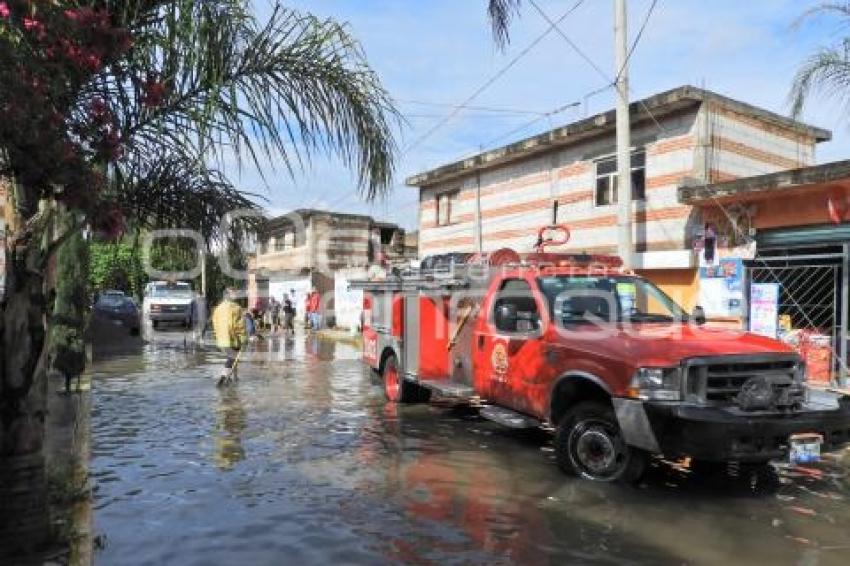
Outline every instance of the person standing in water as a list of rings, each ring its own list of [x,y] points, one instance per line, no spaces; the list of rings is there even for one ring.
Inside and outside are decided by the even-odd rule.
[[[294,329],[294,322],[296,314],[295,308],[292,301],[288,295],[284,295],[283,308],[282,307],[283,315],[283,330],[285,336],[293,336],[295,332]]]
[[[232,288],[226,288],[223,301],[214,309],[212,316],[212,323],[217,346],[226,356],[225,364],[222,372],[219,377],[218,385],[223,385],[232,379],[236,379],[236,372],[235,363],[240,349],[247,344],[247,334],[245,320],[242,307],[235,301],[236,291]]]
[[[309,326],[312,331],[318,331],[321,327],[321,296],[316,287],[313,287],[310,292],[307,298],[307,307]]]

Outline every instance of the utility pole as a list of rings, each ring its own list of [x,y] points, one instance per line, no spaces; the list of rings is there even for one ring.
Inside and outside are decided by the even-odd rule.
[[[206,262],[206,246],[200,247],[200,255],[201,277],[201,294],[205,299],[207,290]]]
[[[481,210],[481,174],[479,169],[476,175],[476,192],[474,216],[475,224],[475,248],[478,253],[483,253],[483,247],[482,217]],[[482,144],[479,147],[479,154],[483,154],[484,149]]]
[[[615,20],[615,33],[616,89],[617,93],[616,116],[617,163],[618,173],[617,189],[618,205],[618,251],[625,268],[633,268],[632,207],[631,159],[631,144],[627,62],[628,54],[627,15],[626,0],[614,0]]]

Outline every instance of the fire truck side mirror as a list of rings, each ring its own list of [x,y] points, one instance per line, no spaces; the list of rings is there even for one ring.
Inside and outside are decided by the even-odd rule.
[[[497,329],[504,331],[515,331],[517,327],[518,314],[516,304],[505,303],[498,306],[495,313],[495,321]]]
[[[704,325],[706,322],[706,316],[704,308],[700,306],[695,306],[692,312],[691,319],[695,324],[700,325]]]

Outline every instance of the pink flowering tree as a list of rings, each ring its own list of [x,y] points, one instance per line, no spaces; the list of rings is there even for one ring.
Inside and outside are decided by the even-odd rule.
[[[0,182],[6,190],[5,290],[0,317],[0,502],[0,549],[40,544],[47,531],[43,452],[45,404],[45,269],[63,240],[86,225],[101,233],[119,234],[128,221],[139,227],[197,228],[209,239],[226,236],[215,232],[224,213],[257,205],[221,171],[224,161],[274,162],[291,173],[317,152],[336,154],[353,169],[363,194],[371,198],[388,187],[393,169],[394,141],[388,121],[396,118],[392,103],[345,27],[277,6],[268,22],[256,21],[248,0],[92,0],[88,1],[0,0]]]

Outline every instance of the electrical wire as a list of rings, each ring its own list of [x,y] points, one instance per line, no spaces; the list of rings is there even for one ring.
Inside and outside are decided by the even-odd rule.
[[[409,104],[413,104],[425,106],[451,108],[460,108],[473,111],[490,112],[496,113],[513,114],[540,115],[546,114],[545,112],[508,108],[504,108],[481,106],[463,106],[455,104],[404,99],[394,99],[398,102]]]
[[[465,117],[470,117],[496,119],[508,120],[525,118],[529,115],[512,114],[508,113],[504,114],[486,113],[475,111],[465,113]],[[423,113],[416,112],[412,113],[402,113],[401,116],[405,118],[443,118],[447,115],[444,113]],[[537,118],[545,117],[546,113],[544,112],[532,114]]]
[[[613,83],[610,77],[573,41],[566,34],[559,25],[563,18],[557,21],[553,21],[547,13],[539,6],[535,0],[530,0],[531,4],[535,9],[549,24],[570,46],[583,60],[587,63],[608,83]]]
[[[725,205],[713,194],[710,194],[711,199],[727,218],[733,228],[739,237],[744,235]],[[817,328],[815,324],[787,287],[786,288],[787,295],[793,305],[802,316],[810,327]],[[782,289],[783,286],[781,281],[774,271],[774,267],[762,258],[754,257],[753,261],[760,262],[775,281]],[[839,355],[835,352],[835,348],[830,348],[832,358],[837,361],[840,369],[847,373],[848,371],[848,362],[841,359]]]
[[[645,16],[641,26],[628,52],[623,64],[619,70],[615,78],[614,83],[618,82],[627,66],[635,50],[641,39],[651,17],[658,3],[658,0],[653,0]]]
[[[556,21],[550,21],[550,26],[525,48],[521,51],[506,65],[486,81],[450,113],[431,128],[424,134],[418,138],[402,151],[402,155],[406,155],[421,144],[458,114],[470,103],[486,90],[506,73],[554,30],[557,29],[557,25],[579,8],[583,4],[585,0],[578,0],[575,4]]]
[[[492,147],[502,140],[509,137],[534,125],[539,122],[550,118],[567,110],[578,107],[582,103],[575,102],[561,106],[546,113],[524,124],[505,133],[481,146],[481,150]]]
[[[432,135],[463,110],[475,110],[487,112],[498,112],[536,115],[537,117],[499,136],[479,147],[479,151],[492,147],[497,143],[542,121],[575,106],[576,102],[547,112],[538,112],[523,110],[468,105],[511,68],[547,36],[554,31],[590,66],[607,82],[604,86],[590,92],[585,98],[605,91],[615,86],[636,49],[657,6],[659,0],[653,0],[644,18],[638,33],[630,48],[623,65],[614,80],[560,28],[560,23],[580,7],[585,0],[579,0],[566,13],[555,21],[533,0],[529,1],[544,20],[549,24],[548,28],[504,67],[489,79],[461,104],[450,104],[406,99],[399,99],[399,102],[429,106],[453,108],[452,112],[446,116],[432,128],[402,151],[402,155],[406,155]],[[663,132],[667,132],[643,100],[637,102],[648,115],[658,129]],[[407,114],[406,116],[414,118],[429,116],[424,114]]]
[[[544,19],[552,24],[557,32],[568,45],[598,73],[609,85],[616,86],[616,81],[612,80],[608,74],[597,64],[572,40],[566,34],[560,27],[558,22],[553,22],[547,13],[533,0],[529,0],[532,5]],[[667,134],[667,129],[662,126],[643,99],[639,99],[637,102],[648,115],[658,129]],[[626,67],[624,66],[618,74],[620,77]],[[630,88],[628,92],[633,92]]]

